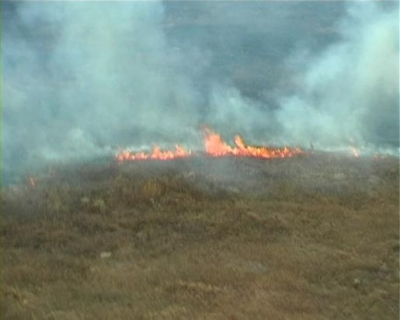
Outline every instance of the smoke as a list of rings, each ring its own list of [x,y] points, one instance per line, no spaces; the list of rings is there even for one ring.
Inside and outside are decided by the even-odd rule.
[[[4,124],[3,133],[4,167],[5,171],[11,167],[29,165],[44,159],[66,159],[96,155],[113,147],[143,140],[155,140],[161,136],[178,136],[195,125],[194,121],[197,117],[195,107],[196,93],[190,86],[190,81],[179,68],[179,62],[168,46],[162,28],[164,9],[161,2],[153,1],[149,3],[137,2],[93,2],[19,3],[15,5],[14,19],[18,24],[9,19],[3,39],[4,83]]]
[[[291,141],[303,142],[308,141],[326,146],[345,144],[350,142],[358,145],[369,144],[399,146],[399,56],[398,11],[383,11],[374,2],[349,5],[347,18],[338,22],[337,29],[341,39],[315,56],[311,53],[303,53],[291,59],[291,63],[305,66],[298,73],[298,89],[294,95],[284,97],[279,101],[282,107],[277,113],[277,119],[283,126],[285,136]]]
[[[207,124],[230,136],[238,132],[255,143],[276,142],[305,145],[310,142],[324,146],[344,145],[349,142],[398,145],[399,122],[398,107],[398,6],[363,3],[351,5],[345,10],[343,3],[271,2],[140,2],[66,2],[2,2],[3,22],[2,52],[3,78],[3,115],[2,138],[3,175],[11,176],[16,173],[32,170],[49,160],[66,161],[112,153],[119,147],[165,143],[195,144],[199,139],[199,129],[202,124]]]

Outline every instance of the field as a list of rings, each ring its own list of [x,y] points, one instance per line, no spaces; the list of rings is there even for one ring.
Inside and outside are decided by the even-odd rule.
[[[3,217],[1,222],[2,260],[2,319],[238,319],[399,319],[399,158],[361,157],[333,154],[313,153],[293,158],[269,160],[242,158],[212,158],[202,157],[161,162],[149,161],[118,164],[114,161],[49,168],[22,185],[3,188],[1,195]]]

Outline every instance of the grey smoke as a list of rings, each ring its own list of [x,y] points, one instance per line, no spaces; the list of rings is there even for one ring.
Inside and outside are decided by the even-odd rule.
[[[114,152],[116,148],[133,145],[172,144],[176,141],[193,147],[199,141],[201,124],[208,124],[229,137],[238,132],[253,143],[281,143],[307,145],[311,142],[327,147],[348,144],[350,140],[356,144],[389,145],[398,147],[399,116],[398,89],[398,3],[380,4],[362,3],[346,6],[342,3],[298,2],[160,2],[67,2],[2,2],[3,20],[2,52],[3,56],[3,124],[2,141],[3,173],[7,175],[30,170],[46,161],[80,159]]]

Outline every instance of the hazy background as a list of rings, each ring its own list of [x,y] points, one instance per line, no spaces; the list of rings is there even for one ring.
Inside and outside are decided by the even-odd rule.
[[[201,126],[206,123],[229,139],[239,132],[250,143],[284,144],[328,148],[352,145],[374,149],[399,147],[399,10],[397,2],[346,2],[316,1],[296,2],[246,1],[224,2],[204,1],[188,2],[156,1],[146,2],[6,2],[2,1],[2,104],[3,108],[2,139],[3,176],[6,180],[20,172],[28,172],[47,161],[80,159],[112,153],[118,148],[127,146],[150,147],[155,143],[163,145],[178,143],[194,148],[201,147]]]

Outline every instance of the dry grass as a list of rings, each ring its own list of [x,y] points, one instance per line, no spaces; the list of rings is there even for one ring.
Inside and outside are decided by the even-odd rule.
[[[398,159],[358,159],[319,154],[290,159],[267,161],[252,159],[192,159],[168,162],[142,162],[119,165],[114,163],[86,165],[59,169],[35,178],[36,187],[26,185],[4,189],[1,194],[3,214],[1,225],[2,257],[2,311],[4,319],[316,319],[399,319],[399,168]]]

